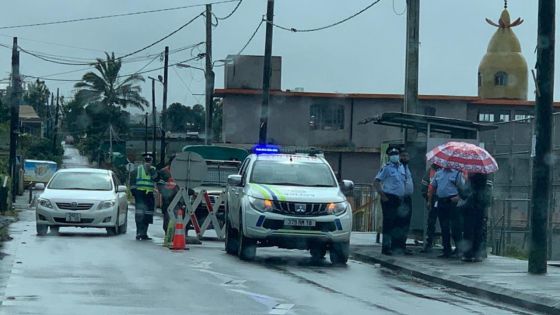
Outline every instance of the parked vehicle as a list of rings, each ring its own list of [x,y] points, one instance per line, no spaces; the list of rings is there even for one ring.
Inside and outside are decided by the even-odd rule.
[[[84,227],[105,228],[109,235],[125,234],[127,230],[127,223],[128,203],[126,193],[126,186],[121,185],[116,175],[110,170],[83,168],[61,169],[54,175],[38,198],[36,208],[36,220],[37,234],[41,236],[46,234],[49,227],[53,231],[57,232],[59,228],[67,226]]]
[[[183,152],[194,152],[199,154],[205,159],[208,169],[206,180],[200,186],[193,188],[194,193],[193,198],[203,190],[207,192],[212,203],[214,204],[219,196],[226,191],[227,182],[229,175],[238,173],[241,163],[249,154],[246,150],[228,147],[211,145],[191,145],[183,148]],[[196,210],[196,216],[199,223],[202,224],[208,215],[208,211],[205,203],[202,203]],[[215,209],[217,217],[221,224],[225,224],[225,207],[222,205]]]
[[[24,185],[27,186],[31,183],[46,183],[50,180],[57,170],[58,166],[56,162],[52,161],[36,160],[26,159],[23,166],[24,174]]]
[[[277,246],[281,248],[310,250],[313,260],[322,260],[329,249],[332,264],[344,264],[348,261],[350,236],[352,225],[352,209],[346,198],[344,193],[352,190],[354,184],[350,181],[342,181],[340,186],[330,165],[322,156],[315,154],[252,154],[243,162],[239,174],[229,176],[227,189],[226,232],[225,250],[230,254],[237,254],[242,260],[252,260],[256,256],[256,246]]]

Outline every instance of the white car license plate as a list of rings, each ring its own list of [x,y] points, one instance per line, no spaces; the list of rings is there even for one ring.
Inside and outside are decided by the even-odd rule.
[[[81,220],[81,214],[79,213],[67,213],[66,216],[66,221],[69,222],[80,222]]]
[[[285,219],[284,221],[284,225],[291,226],[314,227],[316,224],[317,223],[313,220],[305,219]]]

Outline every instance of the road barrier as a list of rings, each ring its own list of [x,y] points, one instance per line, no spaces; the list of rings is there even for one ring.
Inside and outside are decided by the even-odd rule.
[[[225,236],[225,224],[221,224],[218,219],[216,210],[223,204],[225,204],[226,196],[225,192],[221,194],[216,198],[213,204],[206,190],[199,192],[193,201],[188,194],[186,189],[181,188],[166,210],[169,214],[170,222],[181,223],[184,229],[190,221],[199,239],[204,237],[204,235],[209,228],[211,223],[219,240],[223,240]],[[205,204],[208,214],[201,226],[196,217],[196,209],[203,203]],[[178,207],[184,215],[180,216],[176,215],[174,210]],[[166,241],[171,232],[169,228],[167,229]]]

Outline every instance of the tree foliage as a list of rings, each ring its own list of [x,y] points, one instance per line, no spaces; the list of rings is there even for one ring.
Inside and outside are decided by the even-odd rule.
[[[38,80],[29,84],[27,90],[23,96],[24,103],[32,106],[39,117],[45,119],[49,116],[47,104],[50,96],[50,92],[44,81]],[[52,111],[52,103],[50,108]]]
[[[203,130],[204,126],[204,117],[205,113],[203,105],[196,105],[191,108],[186,106],[179,103],[173,103],[167,110],[167,118],[169,125],[169,129],[172,131],[186,132],[187,131],[199,132]]]
[[[143,82],[144,78],[138,74],[133,74],[122,80],[119,74],[122,66],[121,60],[116,58],[113,52],[110,56],[107,52],[105,60],[98,58],[95,67],[98,73],[93,72],[89,72],[84,75],[81,82],[76,83],[75,86],[78,90],[76,98],[86,103],[86,105],[92,104],[99,104],[104,107],[108,108],[117,107],[124,109],[128,107],[133,107],[143,109],[148,105],[147,100],[141,96],[141,88],[138,83]]]

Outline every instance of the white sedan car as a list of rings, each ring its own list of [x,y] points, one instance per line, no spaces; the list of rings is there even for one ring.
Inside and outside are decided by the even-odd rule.
[[[83,168],[63,169],[56,172],[36,201],[36,220],[37,234],[41,236],[45,235],[50,227],[52,231],[57,232],[59,228],[64,226],[85,227],[106,228],[108,234],[115,235],[126,233],[127,225],[128,202],[126,192],[126,186],[121,186],[119,180],[112,171],[107,170]]]

